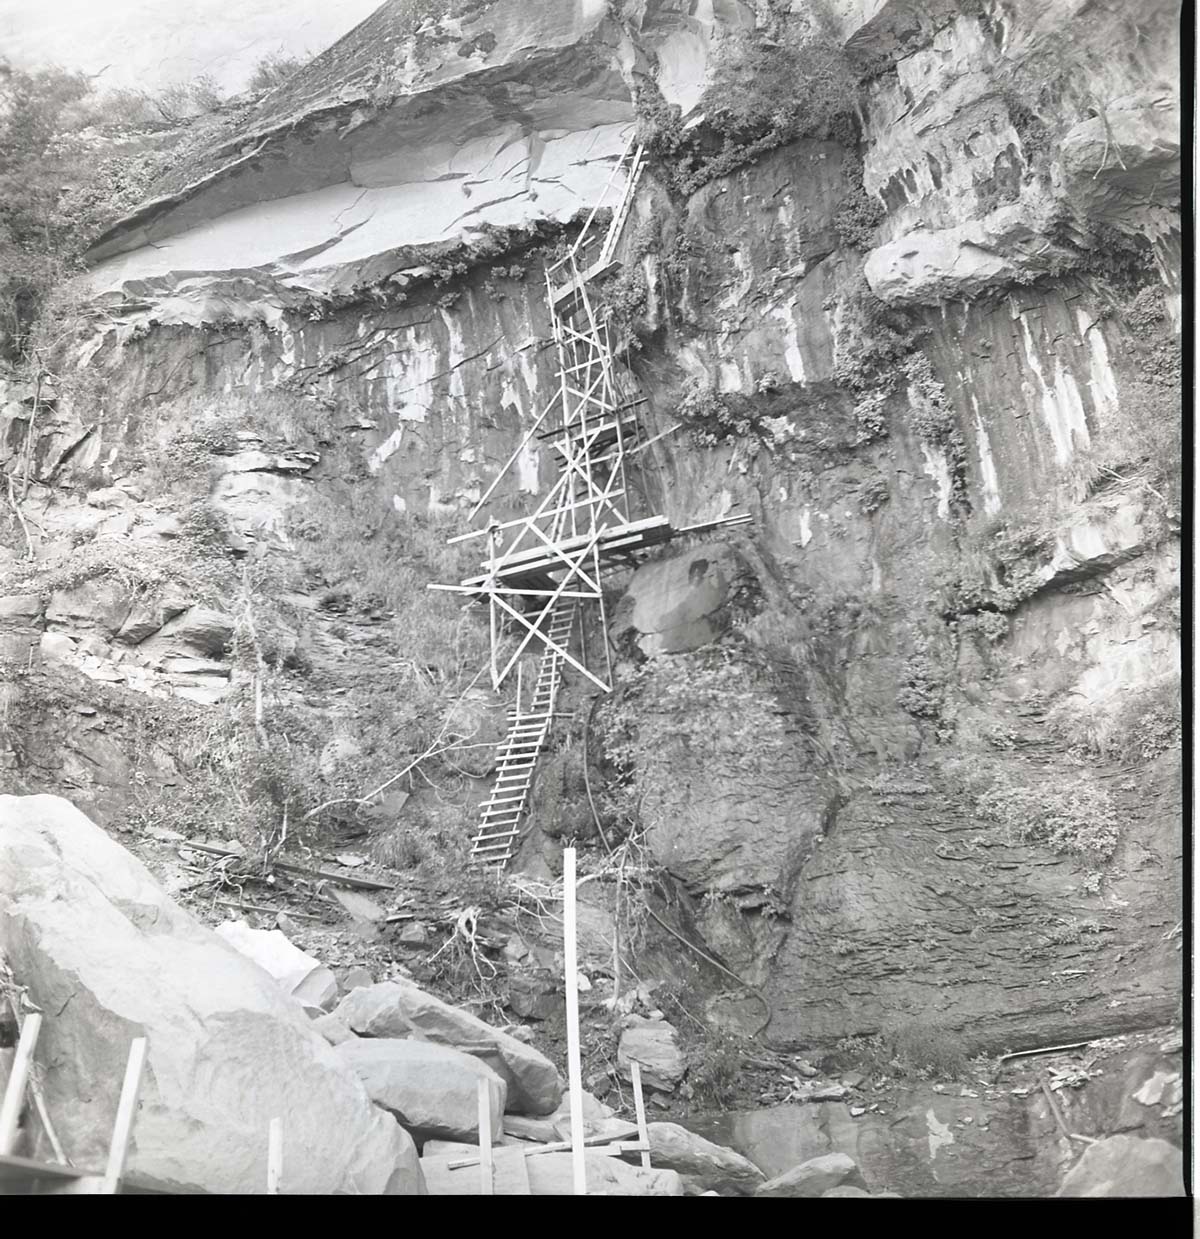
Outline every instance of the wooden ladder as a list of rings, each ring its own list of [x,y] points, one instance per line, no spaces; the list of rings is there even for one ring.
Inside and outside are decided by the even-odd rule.
[[[563,657],[547,643],[541,657],[538,674],[529,708],[523,710],[519,690],[516,706],[509,711],[510,722],[507,734],[497,747],[496,775],[489,797],[481,804],[479,828],[472,840],[471,858],[474,862],[504,868],[511,857],[521,829],[519,823],[527,804],[538,756],[544,747],[551,727],[562,674]],[[574,623],[576,606],[574,600],[561,600],[540,617],[549,639],[567,649]]]
[[[147,1048],[146,1038],[140,1036],[132,1041],[115,1117],[106,1167],[103,1172],[95,1173],[81,1170],[63,1161],[50,1162],[16,1154],[20,1117],[28,1088],[33,1091],[34,1054],[43,1019],[39,1012],[25,1016],[11,1071],[0,1106],[0,1195],[19,1194],[116,1194],[121,1191],[138,1102]],[[50,1135],[48,1115],[39,1108],[39,1117]]]
[[[601,267],[611,261],[634,199],[645,161],[644,146],[631,143],[621,159],[621,167],[627,167],[625,183],[621,199],[613,214],[600,254],[597,265]]]

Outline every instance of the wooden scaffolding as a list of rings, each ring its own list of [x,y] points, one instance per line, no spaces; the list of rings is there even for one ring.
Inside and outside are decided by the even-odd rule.
[[[637,564],[637,555],[680,535],[750,521],[746,514],[677,529],[662,515],[635,517],[629,474],[643,450],[662,436],[647,437],[637,413],[641,403],[615,365],[607,318],[597,298],[595,284],[620,270],[614,254],[646,159],[643,147],[631,141],[569,251],[546,270],[546,295],[558,364],[555,392],[471,513],[471,521],[481,513],[512,466],[535,439],[554,454],[558,476],[530,515],[503,522],[494,520],[451,541],[486,539],[487,550],[478,573],[458,583],[430,586],[464,594],[489,607],[492,683],[497,691],[517,669],[517,705],[510,713],[509,732],[499,746],[495,784],[484,805],[472,852],[475,860],[503,867],[514,852],[538,757],[546,742],[563,673],[569,666],[605,693],[613,687],[603,583],[605,573]],[[519,662],[530,650],[540,653],[539,672],[529,707],[524,704]],[[598,617],[604,661],[589,660],[584,634],[589,612]],[[616,184],[622,189],[606,229],[597,224],[598,213]],[[519,637],[513,650],[505,638],[513,630]],[[578,644],[572,641],[578,615]]]

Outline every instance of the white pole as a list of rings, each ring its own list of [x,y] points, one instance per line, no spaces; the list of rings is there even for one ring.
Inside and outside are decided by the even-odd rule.
[[[280,1194],[280,1188],[282,1173],[282,1118],[276,1117],[270,1120],[268,1130],[268,1147],[267,1194]]]
[[[42,1022],[42,1014],[30,1013],[24,1019],[11,1072],[0,1108],[0,1155],[10,1155],[16,1149],[19,1133],[19,1122],[25,1099],[26,1088],[31,1074],[34,1053]]]
[[[642,1146],[641,1157],[641,1164],[643,1169],[651,1169],[648,1129],[646,1119],[641,1077],[641,1064],[636,1060],[631,1060],[631,1075],[640,1145]]]
[[[112,1134],[107,1165],[100,1190],[102,1194],[118,1194],[124,1173],[132,1131],[136,1117],[140,1090],[147,1050],[147,1041],[145,1037],[139,1037],[132,1040]]]
[[[494,1195],[494,1181],[492,1139],[492,1120],[489,1082],[485,1077],[477,1080],[477,1105],[481,1179],[480,1188],[480,1195]]]
[[[586,1180],[581,1068],[578,1012],[576,920],[576,850],[572,847],[564,849],[563,858],[564,905],[564,952],[568,1055],[568,1072],[574,1195],[587,1195]]]

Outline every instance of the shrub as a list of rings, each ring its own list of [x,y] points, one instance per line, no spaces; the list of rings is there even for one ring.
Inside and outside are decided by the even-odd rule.
[[[694,443],[702,447],[714,447],[726,442],[756,440],[774,454],[792,441],[795,432],[787,416],[772,415],[747,397],[719,392],[716,387],[698,380],[690,380],[683,389],[676,415],[688,429]]]
[[[914,350],[924,330],[912,311],[887,305],[874,295],[859,271],[843,284],[826,303],[825,309],[835,311],[836,366],[835,375],[839,383],[860,394],[895,391],[900,371],[896,363]]]
[[[966,1048],[958,1035],[940,1026],[923,1022],[890,1023],[876,1034],[847,1037],[837,1043],[834,1050],[840,1067],[854,1067],[874,1077],[893,1076],[918,1079],[953,1079],[962,1075],[968,1067]]]
[[[1172,748],[1180,746],[1182,738],[1181,696],[1181,679],[1177,676],[1137,693],[1119,713],[1114,730],[1114,752],[1122,761],[1150,761]]]
[[[901,673],[901,684],[897,693],[897,704],[913,717],[934,720],[941,717],[946,696],[947,676],[926,648],[921,648],[906,660]]]
[[[736,1096],[737,1084],[741,1074],[742,1056],[734,1039],[721,1037],[695,1048],[688,1054],[688,1081],[691,1086],[693,1103],[719,1110],[729,1108]]]
[[[726,33],[716,47],[711,64],[709,84],[698,103],[702,123],[683,129],[679,107],[667,105],[654,88],[643,87],[636,96],[641,140],[668,163],[670,183],[677,192],[689,194],[711,180],[748,163],[767,151],[799,137],[830,138],[852,144],[856,130],[857,78],[827,16],[813,4],[806,12],[776,20],[774,36],[761,31],[734,30]]]
[[[876,473],[860,484],[857,491],[857,499],[860,509],[867,514],[871,514],[887,503],[890,497],[890,489],[887,480],[882,474]]]
[[[884,1032],[894,1059],[900,1064],[902,1072],[922,1077],[938,1077],[952,1078],[962,1074],[967,1069],[968,1061],[964,1046],[957,1036],[944,1028],[924,1022],[908,1022]]]
[[[262,58],[255,67],[246,87],[253,95],[261,94],[273,89],[289,79],[307,62],[300,58],[278,54],[271,54]]]
[[[772,691],[747,649],[732,645],[650,658],[628,677],[617,696],[604,702],[595,719],[606,758],[616,767],[622,783],[609,795],[614,816],[652,827],[660,814],[671,812],[682,763],[699,768],[715,766],[750,777],[764,769],[788,743]]]
[[[976,779],[973,794],[976,809],[984,819],[999,826],[1010,844],[1039,844],[1058,854],[1075,854],[1095,862],[1109,860],[1115,851],[1120,833],[1116,809],[1108,793],[1085,777],[1067,781],[1047,782],[1031,785],[1018,782],[1005,769]]]
[[[881,203],[869,195],[861,186],[841,201],[833,216],[833,226],[841,246],[864,250],[871,248],[875,231],[885,217],[886,213]]]

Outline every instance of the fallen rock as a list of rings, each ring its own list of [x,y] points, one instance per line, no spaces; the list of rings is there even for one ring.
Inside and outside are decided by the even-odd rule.
[[[551,1114],[561,1102],[564,1088],[554,1065],[540,1052],[478,1019],[427,994],[413,984],[390,981],[359,989],[348,995],[335,1011],[354,1032],[366,1037],[406,1038],[419,1037],[438,1045],[456,1048],[475,1056],[495,1070],[506,1083],[509,1108],[518,1113],[540,1115]]]
[[[331,971],[314,958],[293,945],[281,930],[260,930],[252,928],[244,921],[231,921],[219,925],[214,932],[274,978],[286,992],[298,1000],[305,1009],[318,1012],[325,1011],[336,1001],[338,990],[337,982]]]
[[[717,639],[733,623],[733,601],[756,585],[748,565],[734,548],[724,543],[708,543],[703,546],[643,564],[634,572],[613,616],[613,640],[617,645],[636,644],[643,654],[679,653],[696,649]]]
[[[46,613],[46,623],[74,631],[95,631],[107,636],[115,635],[122,626],[131,609],[132,603],[127,589],[115,578],[97,578],[70,589],[58,591],[52,594]]]
[[[161,641],[175,647],[188,647],[212,658],[221,658],[233,637],[233,621],[227,614],[210,607],[196,604],[172,619],[160,629],[153,641]]]
[[[344,993],[348,994],[358,988],[368,987],[375,983],[371,973],[365,968],[360,966],[349,969],[342,978],[341,987]]]
[[[47,1103],[67,1153],[77,1165],[103,1167],[131,1039],[146,1036],[148,1055],[129,1163],[131,1181],[165,1190],[244,1194],[264,1191],[268,1125],[275,1116],[283,1119],[287,1191],[310,1194],[418,1194],[423,1186],[412,1140],[389,1116],[381,1114],[302,1011],[267,974],[168,898],[143,865],[63,798],[0,796],[0,952],[40,1007],[55,1014],[45,1024],[38,1056],[57,1065],[43,1077]],[[305,1150],[304,1158],[286,1159],[286,1148]]]
[[[324,1037],[326,1041],[335,1046],[354,1039],[355,1035],[342,1021],[332,1014],[323,1014],[312,1021],[312,1027]]]
[[[1056,1195],[1060,1197],[1171,1197],[1184,1195],[1182,1152],[1167,1141],[1117,1134],[1092,1144],[1066,1176]]]
[[[493,1139],[501,1137],[507,1090],[505,1082],[480,1059],[450,1047],[425,1041],[384,1038],[354,1039],[335,1047],[341,1061],[360,1078],[373,1102],[394,1114],[417,1139],[479,1140],[477,1080],[486,1079],[490,1091]]]
[[[540,974],[516,973],[509,976],[509,1007],[520,1018],[543,1020],[553,1017],[562,1007],[562,998],[554,981]]]
[[[561,1103],[553,1113],[546,1117],[534,1118],[517,1115],[506,1116],[504,1122],[505,1133],[522,1139],[550,1143],[570,1138],[571,1107],[569,1094],[564,1094]],[[636,1136],[637,1126],[614,1118],[614,1111],[587,1091],[582,1090],[584,1132],[585,1138],[604,1135],[625,1139],[630,1131]]]
[[[429,944],[429,934],[428,927],[420,922],[412,922],[402,927],[397,936],[397,941],[402,945],[417,948],[424,947]]]
[[[850,1185],[843,1185],[821,1193],[821,1198],[871,1198],[871,1194],[864,1190]]]
[[[830,1153],[805,1162],[759,1186],[753,1194],[760,1197],[795,1197],[816,1198],[854,1178],[859,1180],[849,1186],[865,1187],[854,1161],[844,1153]]]
[[[1179,1072],[1160,1072],[1154,1073],[1133,1095],[1134,1100],[1145,1106],[1153,1106],[1164,1102],[1168,1105],[1176,1104],[1182,1097],[1182,1078]]]
[[[682,1080],[687,1070],[686,1059],[678,1044],[676,1028],[666,1021],[647,1019],[634,1014],[626,1017],[618,1048],[618,1064],[625,1079],[631,1079],[630,1063],[635,1060],[642,1065],[641,1078],[645,1086],[665,1092],[673,1091]]]
[[[449,1158],[479,1156],[479,1145],[458,1141],[432,1139],[425,1142],[422,1148],[422,1158],[447,1157]]]
[[[674,1171],[657,1169],[645,1170],[628,1164],[616,1157],[588,1150],[585,1154],[585,1171],[588,1196],[682,1196],[684,1191],[681,1177]],[[507,1153],[497,1148],[495,1152],[496,1182],[500,1183],[511,1178],[511,1170],[506,1164],[507,1159],[523,1156],[531,1195],[573,1195],[573,1165],[571,1152],[523,1154],[518,1152]],[[421,1159],[430,1195],[480,1195],[480,1173],[477,1165],[450,1171],[449,1165],[453,1158],[442,1156]]]
[[[647,1125],[652,1164],[656,1167],[674,1170],[682,1176],[686,1195],[700,1195],[710,1190],[723,1195],[749,1196],[766,1180],[763,1172],[738,1153],[707,1140],[674,1123],[652,1122]],[[636,1158],[637,1154],[624,1155]]]
[[[40,595],[23,594],[0,597],[0,620],[20,620],[32,623],[40,617],[43,606],[43,600]]]
[[[384,920],[387,914],[385,910],[378,902],[362,892],[335,886],[331,886],[330,893],[334,898],[351,917],[355,921],[365,925],[373,925]]]

